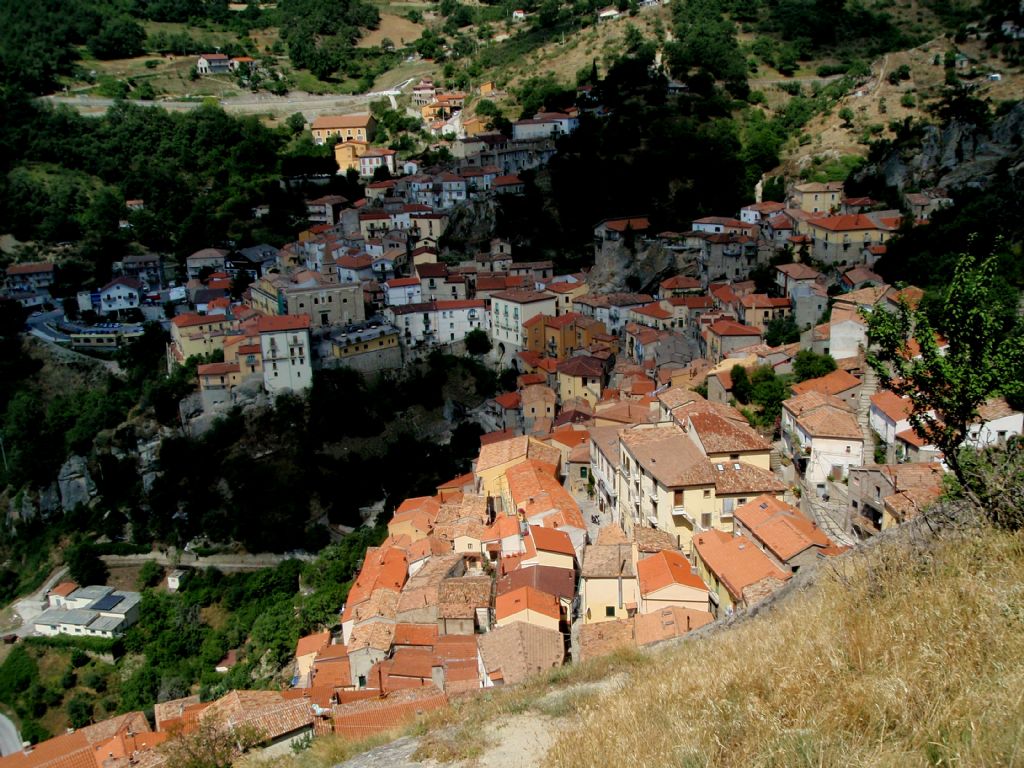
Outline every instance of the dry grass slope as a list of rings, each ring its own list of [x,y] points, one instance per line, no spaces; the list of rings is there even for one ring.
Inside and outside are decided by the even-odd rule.
[[[879,546],[845,559],[815,587],[793,597],[776,610],[734,628],[656,655],[652,664],[637,668],[627,688],[583,706],[576,725],[565,730],[549,755],[549,764],[566,768],[601,765],[614,755],[633,766],[894,766],[941,765],[974,766],[1014,765],[1024,759],[1024,537],[987,530],[947,536],[927,547]]]

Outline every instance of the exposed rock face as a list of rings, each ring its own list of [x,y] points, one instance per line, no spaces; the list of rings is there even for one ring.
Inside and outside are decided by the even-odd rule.
[[[876,165],[887,183],[901,190],[933,186],[952,188],[960,186],[985,186],[994,175],[999,164],[1006,161],[1012,174],[1019,171],[1024,164],[1024,101],[993,122],[985,132],[973,125],[954,121],[943,127],[933,125],[924,127],[920,147],[914,151],[892,152]]]
[[[39,509],[44,519],[49,517],[61,510],[61,497],[59,488],[57,483],[53,483],[41,489],[39,493]]]
[[[61,507],[65,513],[72,510],[81,504],[88,504],[97,494],[97,488],[88,471],[86,459],[80,456],[71,456],[60,469],[57,482],[59,489]]]
[[[622,244],[611,246],[607,245],[602,249],[588,278],[592,293],[599,293],[632,290],[626,279],[633,277],[634,287],[644,287],[658,275],[686,272],[691,265],[691,257],[664,248],[660,243],[654,242],[645,247],[638,245],[634,253]]]

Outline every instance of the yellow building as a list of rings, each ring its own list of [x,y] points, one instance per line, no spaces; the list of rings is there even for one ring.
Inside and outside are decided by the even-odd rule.
[[[637,613],[640,600],[639,584],[636,574],[637,551],[632,543],[588,545],[583,551],[581,591],[581,609],[585,623],[590,624],[629,618]]]
[[[547,292],[555,295],[556,301],[555,314],[559,316],[574,311],[574,303],[576,299],[589,293],[589,285],[582,280],[577,282],[559,282],[549,283],[546,288]]]
[[[171,322],[171,342],[168,349],[168,357],[170,365],[181,364],[193,356],[206,355],[224,349],[225,332],[235,325],[235,320],[223,314],[210,315],[188,314],[176,316]]]
[[[858,261],[863,250],[870,246],[884,244],[894,235],[900,226],[901,218],[898,212],[880,212],[876,214],[849,214],[808,219],[805,223],[806,233],[812,240],[813,255],[816,260],[829,264],[844,262]]]
[[[529,436],[521,436],[489,444],[481,447],[474,469],[481,495],[502,497],[505,474],[511,469],[530,458],[558,468],[561,456],[559,450]]]
[[[738,460],[713,461],[678,424],[661,422],[656,424],[637,424],[620,433],[620,464],[618,476],[618,500],[620,521],[629,534],[636,526],[655,527],[672,535],[683,552],[689,553],[694,533],[713,529],[729,532],[733,531],[733,509],[764,492],[780,498],[785,488],[769,470]]]
[[[561,613],[558,598],[529,586],[525,586],[500,595],[495,598],[495,610],[496,626],[500,627],[517,622],[523,622],[547,629],[559,630]]]
[[[829,182],[825,183],[810,182],[796,185],[791,197],[794,207],[808,213],[829,213],[840,208],[844,191],[844,186],[842,182]]]
[[[350,170],[360,171],[360,167],[359,158],[366,154],[369,144],[364,141],[352,140],[354,141],[340,142],[334,146],[334,152],[335,160],[338,167],[338,173],[343,174]]]
[[[557,372],[557,386],[559,396],[563,402],[575,398],[587,400],[591,405],[595,405],[601,398],[604,376],[604,365],[599,359],[587,356],[572,357],[558,365]]]
[[[709,588],[713,614],[720,616],[728,615],[737,609],[746,607],[759,596],[776,589],[792,576],[789,572],[780,568],[746,536],[736,536],[720,531],[703,531],[695,537],[693,548],[693,560],[702,579]]]
[[[577,348],[576,341],[575,315],[565,315],[558,317],[553,317],[546,315],[534,315],[523,324],[526,349],[551,358],[562,359],[568,356]]]
[[[311,127],[314,143],[318,145],[324,145],[330,137],[336,136],[340,143],[355,141],[370,142],[374,138],[376,122],[372,115],[368,113],[356,113],[345,115],[323,115],[316,118],[313,122]]]

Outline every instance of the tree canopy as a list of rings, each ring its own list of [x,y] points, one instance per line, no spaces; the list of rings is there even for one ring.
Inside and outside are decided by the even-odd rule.
[[[910,400],[912,411],[909,421],[917,434],[940,450],[959,481],[972,493],[959,456],[981,404],[996,394],[1018,401],[1024,394],[1024,321],[1018,313],[1015,301],[1008,301],[1000,289],[999,258],[994,254],[979,258],[969,252],[959,254],[950,284],[942,293],[934,321],[921,307],[913,308],[903,301],[895,312],[875,311],[868,316],[868,362],[878,374],[881,385]]]

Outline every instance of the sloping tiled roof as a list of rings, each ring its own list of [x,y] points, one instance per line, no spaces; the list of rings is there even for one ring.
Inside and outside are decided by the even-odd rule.
[[[805,517],[799,510],[786,503],[766,494],[758,497],[736,508],[734,512],[734,517],[748,529],[753,537],[759,541],[780,560],[785,562],[811,547],[823,549],[830,547],[832,543],[822,530],[813,522]]]
[[[641,595],[647,595],[672,585],[680,585],[703,591],[708,589],[699,576],[693,572],[691,565],[680,552],[663,551],[639,561],[636,566]]]
[[[710,612],[694,610],[676,606],[670,606],[649,614],[635,616],[635,641],[637,645],[646,645],[680,636],[714,621],[714,617]]]
[[[495,600],[495,616],[498,621],[527,610],[533,611],[556,619],[560,619],[560,608],[556,597],[529,586],[525,586],[497,596]]]
[[[718,530],[708,530],[695,535],[693,541],[694,550],[707,567],[726,587],[735,602],[742,601],[744,589],[766,578],[774,579],[781,582],[789,579],[791,575],[779,568],[747,538],[740,536],[734,536]]]
[[[504,684],[516,684],[531,676],[560,665],[564,659],[564,641],[560,632],[523,622],[517,622],[501,627],[497,627],[477,639],[485,671],[489,674],[498,672]]]

